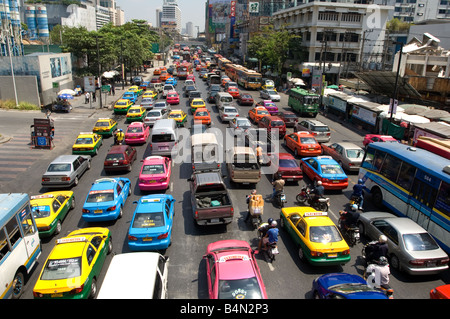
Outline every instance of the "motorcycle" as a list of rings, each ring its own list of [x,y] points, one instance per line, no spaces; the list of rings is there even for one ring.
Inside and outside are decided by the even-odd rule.
[[[274,199],[275,199],[275,202],[279,208],[283,208],[285,203],[287,202],[286,198],[286,195],[284,191],[285,190],[276,192]]]
[[[306,202],[312,207],[320,211],[322,211],[327,212],[329,208],[330,205],[329,198],[319,198],[319,200],[314,202],[313,197],[310,193],[311,191],[307,186],[303,186],[299,194],[297,194],[296,199],[300,204],[305,204]]]
[[[388,284],[384,284],[384,285],[381,284],[376,282],[376,270],[373,269],[370,273],[367,273],[367,266],[364,272],[363,277],[366,281],[368,286],[374,288],[381,290],[388,298],[389,299],[394,299],[394,291],[392,287]]]
[[[262,217],[264,210],[263,200],[261,195],[253,195],[254,199],[249,198],[248,201],[248,211],[250,215],[251,224],[253,228],[253,229],[257,229],[263,222],[262,221]]]
[[[347,241],[350,246],[354,246],[356,243],[360,243],[360,235],[359,228],[355,225],[346,225],[345,221],[345,217],[341,215],[338,222],[339,227],[343,236],[347,238]]]
[[[280,253],[279,252],[276,243],[271,243],[267,244],[267,250],[265,250],[266,254],[267,254],[268,258],[271,262],[275,260],[275,256]]]
[[[355,204],[359,207],[360,207],[361,197],[357,196],[356,196],[352,194],[350,198],[349,205],[349,207],[351,207]]]

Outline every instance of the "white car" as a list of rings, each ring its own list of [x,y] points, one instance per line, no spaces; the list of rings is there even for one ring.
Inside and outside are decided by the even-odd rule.
[[[268,99],[273,101],[274,102],[280,101],[280,95],[275,90],[269,89],[264,90],[260,91],[260,97],[264,99]]]
[[[243,133],[247,131],[248,129],[252,127],[252,125],[249,119],[244,117],[236,117],[229,121],[229,127],[234,129],[236,134],[238,135]]]
[[[167,119],[168,117],[168,111],[165,109],[155,109],[148,111],[145,118],[144,119],[144,123],[150,126],[153,126],[156,121],[156,120],[163,119]]]
[[[169,91],[173,91],[175,90],[174,86],[170,84],[166,84],[165,86],[164,84],[163,93],[163,94],[164,99],[167,95]]]
[[[153,98],[149,97],[145,98],[143,98],[140,105],[148,110],[152,109],[154,105],[154,101],[155,102]]]
[[[239,113],[236,107],[230,106],[226,106],[223,108],[219,109],[219,115],[221,119],[222,122],[226,122],[231,120],[237,117],[239,117]]]

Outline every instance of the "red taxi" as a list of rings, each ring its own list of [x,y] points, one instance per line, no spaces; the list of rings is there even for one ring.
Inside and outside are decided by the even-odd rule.
[[[313,135],[308,132],[304,131],[300,131],[295,133],[289,134],[284,137],[284,142],[287,147],[294,152],[295,156],[317,156],[322,154],[322,148]]]

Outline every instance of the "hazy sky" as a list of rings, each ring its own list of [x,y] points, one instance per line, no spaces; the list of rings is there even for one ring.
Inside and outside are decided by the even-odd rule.
[[[143,19],[151,22],[153,26],[156,26],[156,8],[162,8],[163,0],[116,0],[116,4],[121,7],[125,14],[125,20],[130,21],[133,19]],[[185,28],[187,22],[193,22],[195,32],[197,31],[195,26],[199,26],[200,33],[204,31],[205,21],[205,6],[206,0],[178,0],[178,5],[182,13],[182,28]]]

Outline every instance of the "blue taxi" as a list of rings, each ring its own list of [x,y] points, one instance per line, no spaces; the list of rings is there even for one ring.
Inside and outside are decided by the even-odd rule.
[[[318,156],[314,157],[308,157],[304,158],[300,161],[300,165],[303,173],[307,175],[312,182],[322,181],[322,184],[326,190],[340,190],[344,189],[348,187],[348,177],[345,173],[341,166],[330,156]]]
[[[136,103],[137,99],[138,99],[138,95],[134,92],[128,91],[123,94],[122,99],[128,100],[132,102],[133,104]]]
[[[174,77],[172,76],[168,78],[165,82],[165,84],[170,84],[174,86],[175,88],[177,85],[177,79]]]
[[[166,249],[171,243],[172,228],[173,224],[175,200],[172,195],[160,194],[154,194],[141,197],[139,201],[134,202],[137,206],[134,212],[130,227],[128,233],[128,245],[131,251],[138,251],[161,250]]]
[[[108,221],[117,219],[122,217],[123,213],[123,207],[127,199],[131,193],[131,181],[127,178],[103,178],[95,181],[89,191],[82,210],[82,219],[88,222]]]

